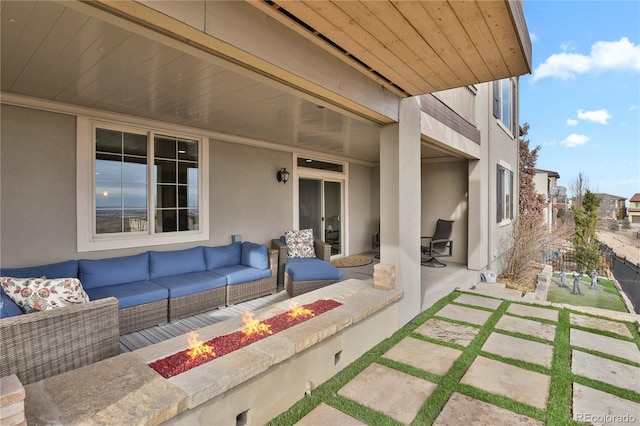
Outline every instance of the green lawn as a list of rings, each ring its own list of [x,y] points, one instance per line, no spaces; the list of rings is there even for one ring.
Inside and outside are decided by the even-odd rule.
[[[573,295],[571,292],[573,285],[573,275],[567,274],[566,284],[567,288],[560,287],[560,281],[557,273],[555,273],[550,285],[547,297],[547,301],[558,303],[564,303],[579,306],[587,306],[623,312],[629,312],[613,282],[609,279],[599,278],[598,286],[598,290],[589,290],[590,280],[589,276],[584,276],[580,284],[580,288],[583,295]]]
[[[555,348],[551,369],[532,363],[503,357],[481,350],[484,344],[500,319],[514,302],[506,300],[494,311],[474,306],[474,308],[492,312],[491,316],[480,329],[473,341],[466,347],[429,338],[414,331],[447,304],[454,302],[460,293],[454,291],[423,312],[389,338],[383,341],[329,380],[315,389],[287,411],[269,422],[267,426],[289,426],[294,424],[320,404],[325,403],[368,425],[387,425],[400,426],[399,422],[377,411],[337,394],[343,386],[374,362],[438,384],[437,388],[425,402],[418,414],[411,424],[416,426],[431,425],[455,391],[549,424],[578,426],[584,424],[572,420],[572,384],[577,383],[633,401],[640,403],[640,393],[620,388],[591,379],[573,374],[571,369],[570,320],[570,309],[559,309],[559,322],[530,318],[540,322],[556,325]],[[531,406],[504,396],[500,396],[459,382],[476,357],[481,356],[551,376],[551,388],[546,410]],[[408,336],[457,349],[463,352],[446,374],[439,376],[384,357],[385,352]],[[632,339],[620,338],[634,343],[640,347],[640,336],[636,327],[631,323],[625,323],[633,335]],[[542,343],[547,341],[530,336],[501,330],[501,333]],[[594,354],[610,358],[640,368],[638,363],[595,352]],[[613,333],[587,329],[592,333],[609,335]],[[609,291],[597,290],[600,295],[609,295]]]

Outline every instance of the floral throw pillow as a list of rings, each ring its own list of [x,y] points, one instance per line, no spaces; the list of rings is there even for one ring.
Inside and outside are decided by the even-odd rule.
[[[285,241],[287,245],[288,253],[288,258],[311,258],[316,257],[313,241],[313,229],[305,229],[303,230],[289,230],[285,231]]]
[[[87,302],[89,301],[89,297],[84,290],[79,279],[73,278],[45,279],[47,277],[35,278],[24,278],[0,277],[0,283],[4,292],[26,313],[37,311],[49,310],[73,304]]]

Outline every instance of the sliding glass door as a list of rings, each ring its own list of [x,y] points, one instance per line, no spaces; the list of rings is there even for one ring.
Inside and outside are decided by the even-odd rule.
[[[335,181],[318,178],[299,178],[299,229],[313,229],[314,236],[325,242],[331,244],[331,255],[342,255],[344,225],[342,218],[342,196],[343,186],[342,181]]]

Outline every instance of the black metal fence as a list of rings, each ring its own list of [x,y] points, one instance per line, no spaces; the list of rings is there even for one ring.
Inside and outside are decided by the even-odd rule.
[[[634,307],[636,313],[640,313],[640,264],[635,265],[625,258],[619,258],[614,255],[611,271],[625,293],[631,301]]]

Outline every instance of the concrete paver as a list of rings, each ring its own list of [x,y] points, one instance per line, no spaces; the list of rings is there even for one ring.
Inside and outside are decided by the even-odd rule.
[[[496,325],[497,329],[519,333],[536,337],[546,340],[551,341],[555,340],[555,326],[553,325],[547,324],[532,320],[516,317],[509,315],[503,315]]]
[[[632,338],[633,336],[629,329],[625,324],[615,321],[613,321],[581,315],[573,313],[570,313],[570,324],[573,326],[577,326],[615,333],[625,337]]]
[[[531,371],[501,362],[478,356],[459,382],[476,387],[495,394],[501,395],[545,410],[549,393],[551,378],[550,376]]]
[[[450,322],[435,318],[431,318],[415,329],[415,332],[427,337],[428,337],[442,341],[458,344],[466,347],[476,336],[479,332],[479,328]]]
[[[483,325],[487,320],[491,316],[492,312],[457,305],[449,304],[436,313],[435,315],[442,317],[456,320],[478,325]]]
[[[515,315],[533,317],[554,321],[558,321],[559,310],[519,304],[514,303],[509,306],[507,312]]]
[[[506,357],[538,364],[550,368],[552,363],[553,355],[553,345],[536,342],[522,339],[494,332],[489,337],[481,350]]]
[[[570,345],[579,347],[613,355],[622,358],[638,363],[640,362],[640,351],[634,342],[617,339],[610,337],[575,329],[571,329],[570,334]]]
[[[586,353],[578,350],[572,350],[572,373],[583,376],[622,388],[631,390],[640,393],[640,368]]]
[[[640,425],[640,404],[629,400],[625,399],[577,383],[573,383],[573,420],[595,425],[626,424],[635,425]]]
[[[544,425],[544,422],[522,415],[459,393],[453,393],[443,409],[433,424],[438,426],[453,425],[507,425],[538,426]]]
[[[423,370],[438,375],[444,375],[448,371],[455,361],[462,353],[462,351],[410,337],[406,337],[382,356]]]
[[[456,303],[478,306],[492,309],[496,309],[502,304],[502,300],[468,294],[466,293],[459,296],[455,299]]]
[[[365,425],[365,424],[350,416],[324,403],[322,403],[299,421],[295,424],[298,426],[315,426],[319,425],[328,426],[356,426]]]
[[[338,391],[339,395],[346,397],[372,409],[379,411],[403,423],[410,423],[416,416],[424,402],[436,388],[436,384],[378,364],[374,362]]]

